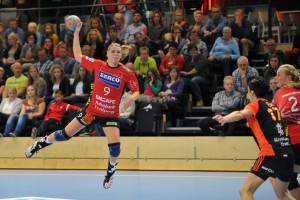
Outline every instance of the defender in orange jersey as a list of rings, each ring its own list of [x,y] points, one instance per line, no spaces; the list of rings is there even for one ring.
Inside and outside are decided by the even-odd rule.
[[[293,169],[294,157],[290,143],[289,138],[285,133],[284,124],[279,109],[274,104],[267,101],[264,97],[267,93],[269,89],[268,83],[262,78],[258,77],[248,81],[248,90],[247,97],[250,101],[243,110],[233,112],[230,114],[225,116],[217,115],[213,117],[216,120],[222,125],[231,122],[246,118],[250,127],[253,131],[254,137],[260,149],[258,157],[244,183],[240,191],[241,199],[254,199],[254,193],[262,183],[270,177],[275,179],[271,182],[275,193],[278,199],[295,199],[289,195],[287,191],[289,183],[293,175]]]

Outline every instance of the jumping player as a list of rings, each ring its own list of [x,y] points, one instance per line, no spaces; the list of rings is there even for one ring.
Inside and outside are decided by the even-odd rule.
[[[268,83],[262,78],[257,77],[248,82],[248,90],[247,97],[250,101],[243,110],[233,112],[230,114],[225,116],[217,115],[212,118],[216,120],[222,125],[231,122],[246,118],[257,142],[259,146],[260,150],[258,157],[240,190],[241,199],[254,199],[254,193],[262,183],[270,177],[274,177],[274,181],[271,181],[273,188],[278,199],[295,199],[289,195],[287,191],[288,185],[293,175],[293,168],[294,158],[289,139],[284,130],[284,124],[279,111],[275,105],[267,101],[263,96],[268,92],[269,88]]]
[[[112,43],[108,48],[107,55],[107,62],[105,62],[84,56],[82,54],[79,42],[79,33],[83,23],[79,23],[74,32],[73,46],[74,56],[77,62],[78,62],[94,75],[94,82],[92,85],[92,91],[87,104],[85,108],[81,110],[77,116],[62,130],[58,130],[47,136],[37,141],[27,149],[25,155],[29,158],[38,151],[55,142],[67,141],[75,134],[86,126],[91,124],[98,123],[103,127],[103,130],[107,138],[110,155],[107,172],[102,186],[107,189],[111,186],[114,173],[117,165],[120,152],[120,141],[119,118],[119,103],[126,84],[133,94],[125,100],[122,109],[126,109],[134,101],[139,97],[139,89],[137,80],[133,72],[118,62],[122,56],[122,49],[120,45],[116,43]]]
[[[274,99],[274,103],[279,109],[287,125],[287,133],[290,137],[291,141],[291,146],[293,150],[295,158],[294,175],[290,183],[288,188],[292,196],[297,199],[300,199],[300,187],[299,183],[297,179],[298,174],[300,171],[300,76],[295,67],[291,65],[285,64],[286,65],[281,65],[277,71],[277,75],[275,78],[275,82],[277,83],[277,87],[280,88],[275,94]]]

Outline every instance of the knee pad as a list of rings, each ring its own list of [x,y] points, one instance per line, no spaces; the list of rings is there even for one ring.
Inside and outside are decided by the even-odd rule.
[[[292,190],[300,187],[299,183],[297,179],[298,173],[294,173],[294,174],[288,186],[288,190],[291,191]]]
[[[63,130],[59,130],[55,131],[54,136],[55,140],[58,141],[66,141],[70,139],[72,137],[70,137],[66,134],[65,129],[61,129]]]
[[[108,144],[110,155],[113,157],[118,157],[120,154],[120,143],[111,143],[113,144]]]

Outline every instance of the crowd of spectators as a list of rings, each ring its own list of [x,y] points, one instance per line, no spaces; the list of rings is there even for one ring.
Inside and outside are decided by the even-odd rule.
[[[168,26],[163,22],[164,15],[159,11],[152,11],[148,21],[143,19],[144,15],[139,11],[134,9],[134,5],[127,4],[114,7],[106,7],[107,11],[116,14],[111,14],[113,23],[106,28],[98,16],[94,16],[89,19],[87,31],[82,30],[80,37],[83,54],[92,58],[106,60],[106,53],[108,46],[112,43],[126,44],[130,47],[128,55],[121,62],[127,67],[135,72],[139,81],[141,96],[136,102],[160,102],[167,111],[182,99],[178,97],[188,93],[192,94],[194,106],[212,106],[211,101],[204,100],[204,95],[211,97],[212,78],[215,71],[219,71],[224,82],[225,92],[217,93],[213,101],[213,112],[226,114],[241,107],[236,105],[236,95],[243,101],[247,87],[246,79],[252,76],[259,76],[258,71],[250,66],[248,58],[250,52],[255,46],[255,36],[253,32],[251,22],[246,19],[242,9],[237,9],[234,14],[234,19],[230,21],[222,14],[220,6],[216,5],[212,7],[211,16],[206,23],[202,22],[203,14],[200,10],[194,11],[192,21],[186,21],[183,10],[177,9],[174,13],[173,21]],[[43,24],[43,29],[39,33],[38,26],[35,22],[28,22],[28,30],[22,30],[17,23],[17,19],[9,19],[8,27],[4,27],[0,24],[1,43],[0,92],[2,100],[0,107],[0,136],[19,136],[26,125],[31,125],[36,128],[36,121],[45,115],[46,106],[56,102],[56,96],[63,96],[64,100],[71,104],[86,103],[91,90],[92,76],[87,70],[74,60],[72,45],[73,34],[65,28],[58,37],[52,23]],[[266,66],[263,75],[270,84],[280,64],[289,62],[299,67],[299,32],[295,37],[293,48],[285,53],[276,48],[276,42],[272,37],[266,41],[267,52],[264,57]],[[234,98],[234,105],[222,105],[225,101],[220,102],[220,97],[227,99]],[[214,109],[226,106],[226,110]],[[172,113],[167,119],[172,120]],[[133,116],[132,110],[128,116]],[[19,104],[22,98],[24,103]],[[203,122],[201,126],[209,122]]]

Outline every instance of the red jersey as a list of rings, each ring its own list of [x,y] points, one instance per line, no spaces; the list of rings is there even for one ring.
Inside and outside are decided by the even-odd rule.
[[[260,150],[259,156],[269,156],[282,155],[286,153],[290,153],[292,151],[290,147],[290,142],[288,137],[285,133],[284,128],[284,124],[281,117],[279,110],[273,103],[267,102],[267,100],[259,98],[259,99],[246,105],[244,109],[248,110],[252,113],[251,117],[247,118],[249,125],[259,146]]]
[[[113,68],[108,66],[106,62],[83,56],[81,65],[85,67],[88,71],[94,73],[94,82],[91,95],[88,101],[86,112],[91,114],[95,116],[104,117],[114,118],[119,117],[119,108],[120,100],[122,96],[126,84],[133,93],[139,91],[138,83],[134,72],[130,70],[124,66],[120,63],[118,67]]]
[[[54,119],[60,122],[60,124],[65,113],[71,110],[77,110],[77,111],[81,110],[81,108],[77,106],[76,106],[63,102],[59,103],[55,102],[51,104],[50,104],[47,110],[47,112],[45,116],[45,120],[52,119]]]
[[[276,93],[274,97],[274,100],[275,106],[276,104],[280,111],[284,109],[284,112],[290,112],[290,116],[286,118],[285,119],[286,122],[288,127],[288,133],[290,136],[292,145],[293,144],[299,144],[300,142],[300,89],[299,89],[292,87],[281,87]]]
[[[175,59],[171,62],[169,56],[166,56],[162,59],[159,69],[160,74],[162,75],[163,68],[164,69],[169,69],[170,66],[176,65],[180,72],[181,70],[182,72],[184,60],[182,56],[178,55],[177,55]]]

